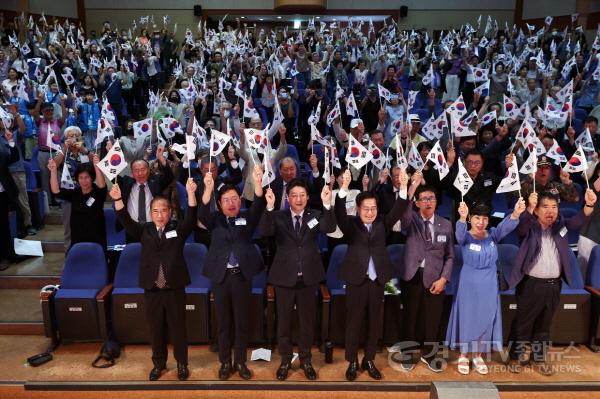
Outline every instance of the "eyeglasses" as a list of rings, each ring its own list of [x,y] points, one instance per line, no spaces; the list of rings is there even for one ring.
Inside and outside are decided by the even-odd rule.
[[[429,203],[436,202],[436,197],[422,197],[424,198],[419,198],[418,201],[426,203]]]
[[[222,198],[221,201],[222,203],[227,205],[230,204],[234,204],[240,201],[240,197],[238,196],[234,196],[236,197]]]
[[[482,164],[482,161],[479,160],[475,161],[471,160],[467,160],[466,162],[465,160],[465,164],[469,165],[478,166]]]
[[[301,194],[292,194],[288,196],[288,198],[295,199],[302,199],[306,198],[307,195],[303,193]]]
[[[377,207],[361,207],[360,209],[364,212],[369,213],[373,213],[377,211]]]

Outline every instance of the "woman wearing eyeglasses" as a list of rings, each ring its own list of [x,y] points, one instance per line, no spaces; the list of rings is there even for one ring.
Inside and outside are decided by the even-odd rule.
[[[498,255],[497,244],[505,236],[515,229],[519,222],[519,217],[525,209],[525,201],[520,197],[513,212],[495,228],[487,230],[490,214],[490,208],[483,204],[473,205],[470,210],[465,202],[461,202],[458,209],[460,217],[456,224],[455,234],[457,242],[462,248],[463,262],[457,292],[454,297],[446,339],[451,348],[460,350],[458,365],[458,372],[465,375],[470,372],[470,362],[467,356],[471,351],[473,367],[479,374],[487,374],[489,370],[482,357],[482,353],[488,353],[492,350],[502,351],[502,324],[500,304],[498,293],[497,266]],[[468,230],[467,219],[472,226]]]

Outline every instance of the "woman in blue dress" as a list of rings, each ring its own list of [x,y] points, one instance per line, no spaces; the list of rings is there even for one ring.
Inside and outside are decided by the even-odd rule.
[[[498,293],[497,266],[498,253],[497,248],[498,242],[518,226],[520,214],[525,210],[525,201],[520,197],[512,214],[505,218],[497,227],[487,231],[490,213],[490,207],[481,204],[475,205],[470,211],[465,202],[461,202],[458,210],[460,217],[456,224],[456,242],[461,246],[463,262],[457,292],[454,298],[446,338],[451,349],[459,349],[458,370],[460,374],[469,374],[470,364],[467,354],[472,353],[473,368],[481,374],[488,374],[488,369],[481,355],[492,350],[500,351],[502,347],[502,326],[500,300]],[[467,217],[470,213],[471,230],[467,230]]]

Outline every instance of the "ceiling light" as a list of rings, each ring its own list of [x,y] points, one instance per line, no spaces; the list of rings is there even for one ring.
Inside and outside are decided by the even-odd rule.
[[[317,16],[314,18],[319,19],[320,19],[320,16]]]
[[[299,29],[301,26],[301,21],[299,20],[294,20],[293,23],[293,29]]]
[[[241,16],[241,19],[245,19],[245,16]]]
[[[282,19],[282,16],[277,16],[277,19]]]
[[[264,18],[259,18],[260,21],[264,21]]]

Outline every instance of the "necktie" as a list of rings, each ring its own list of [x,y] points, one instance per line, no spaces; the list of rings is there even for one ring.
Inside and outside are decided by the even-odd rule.
[[[164,271],[162,263],[159,266],[158,275],[154,285],[160,289],[162,289],[166,287],[166,280]],[[163,229],[161,228],[159,229],[158,230],[158,236],[162,241],[163,233]]]
[[[371,281],[375,281],[377,277],[377,274],[375,269],[374,262],[372,257],[369,257],[368,271],[367,272],[368,276]],[[373,225],[369,224],[365,226],[370,234],[372,231],[372,226]]]
[[[294,230],[297,236],[301,235],[300,234],[301,226],[301,216],[299,215],[295,215],[294,217],[295,219]]]
[[[428,244],[431,244],[432,240],[430,225],[432,223],[428,220],[426,220],[425,222],[424,220],[425,238],[425,239]]]
[[[146,209],[145,184],[141,184],[139,185],[138,206],[138,222],[141,223],[146,223]]]
[[[229,255],[228,264],[232,266],[237,266],[238,264],[237,258],[236,258],[234,253],[233,250],[232,250]],[[234,217],[229,217],[227,218],[230,225],[231,226],[235,226],[235,222],[236,218]]]
[[[286,185],[288,184],[284,183],[283,188],[283,201],[282,199],[283,204],[282,209],[289,209],[289,202],[286,187]]]

